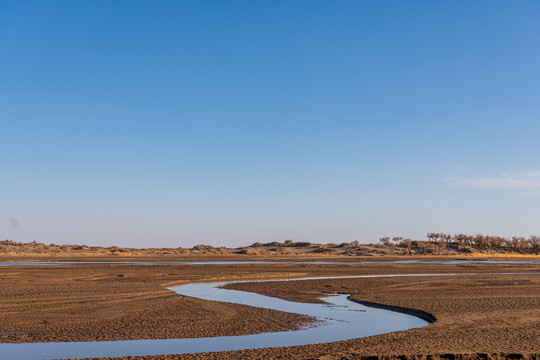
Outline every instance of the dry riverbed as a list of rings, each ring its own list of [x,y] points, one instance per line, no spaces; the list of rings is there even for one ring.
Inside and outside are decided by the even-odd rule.
[[[427,327],[366,338],[333,343],[285,348],[252,350],[222,353],[149,357],[127,357],[123,359],[300,359],[345,359],[376,355],[388,355],[498,353],[540,354],[540,275],[490,275],[491,272],[540,272],[540,265],[463,264],[459,265],[413,264],[362,264],[325,264],[155,265],[93,264],[44,267],[30,266],[0,268],[0,342],[80,341],[217,336],[222,335],[237,335],[298,328],[312,320],[298,315],[231,304],[218,303],[179,296],[165,287],[193,281],[246,280],[286,277],[426,273],[485,273],[481,275],[355,279],[315,280],[294,282],[235,283],[234,288],[297,301],[316,302],[325,294],[351,293],[353,299],[422,310],[436,316],[437,322]]]

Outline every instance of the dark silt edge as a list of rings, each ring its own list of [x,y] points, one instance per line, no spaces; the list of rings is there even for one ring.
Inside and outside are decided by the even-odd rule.
[[[368,307],[383,309],[406,314],[418,317],[433,324],[437,320],[435,316],[429,313],[420,310],[403,307],[383,304],[372,302],[353,299],[351,295],[346,298],[350,301],[355,302]]]

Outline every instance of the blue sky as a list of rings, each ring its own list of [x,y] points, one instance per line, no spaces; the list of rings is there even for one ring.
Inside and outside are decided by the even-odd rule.
[[[147,247],[157,246],[186,247],[201,243],[230,246],[286,239],[319,242],[376,242],[380,236],[402,236],[423,239],[427,231],[482,233],[509,236],[539,233],[540,150],[540,4],[536,1],[376,1],[0,1],[0,238],[28,241]]]

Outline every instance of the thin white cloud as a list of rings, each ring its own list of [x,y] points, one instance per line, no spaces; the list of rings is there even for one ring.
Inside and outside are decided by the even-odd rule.
[[[447,182],[453,185],[461,186],[471,188],[491,190],[517,190],[528,191],[540,194],[540,172],[524,172],[522,173],[517,173],[503,174],[499,176],[493,177],[467,178],[461,177],[447,178]]]

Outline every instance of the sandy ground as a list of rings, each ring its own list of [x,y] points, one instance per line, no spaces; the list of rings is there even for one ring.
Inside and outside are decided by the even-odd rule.
[[[364,356],[376,354],[386,354],[485,353],[501,352],[512,353],[540,353],[540,275],[483,275],[477,276],[366,279],[355,279],[324,281],[300,281],[293,286],[283,283],[274,287],[272,283],[240,284],[231,287],[303,301],[313,301],[317,292],[332,293],[353,293],[352,299],[420,310],[433,315],[438,321],[427,327],[351,341],[322,347],[321,353]]]
[[[251,307],[207,301],[181,296],[165,287],[197,280],[210,280],[229,277],[233,274],[239,278],[250,278],[251,274],[245,270],[223,267],[204,269],[200,266],[146,266],[90,264],[86,265],[43,267],[0,267],[0,342],[80,341],[161,338],[197,337],[247,334],[296,328],[310,320],[298,315]]]
[[[0,268],[0,340],[4,342],[117,340],[124,339],[191,337],[245,334],[295,328],[311,320],[297,315],[237,305],[205,301],[177,295],[165,287],[192,281],[215,281],[227,279],[264,279],[282,277],[419,273],[520,272],[540,272],[540,265],[504,265],[482,264],[467,265],[405,264],[366,265],[340,264],[319,265],[309,264],[174,265],[156,265],[152,266],[130,265],[87,264],[72,266],[39,267],[29,266]],[[478,276],[319,280],[290,283],[277,282],[237,284],[233,287],[297,301],[320,301],[318,297],[333,293],[352,293],[353,299],[422,310],[434,315],[438,321],[428,327],[344,342],[296,347],[207,354],[129,358],[134,359],[339,359],[358,358],[370,355],[501,353],[538,354],[540,348],[540,275],[493,275]]]

